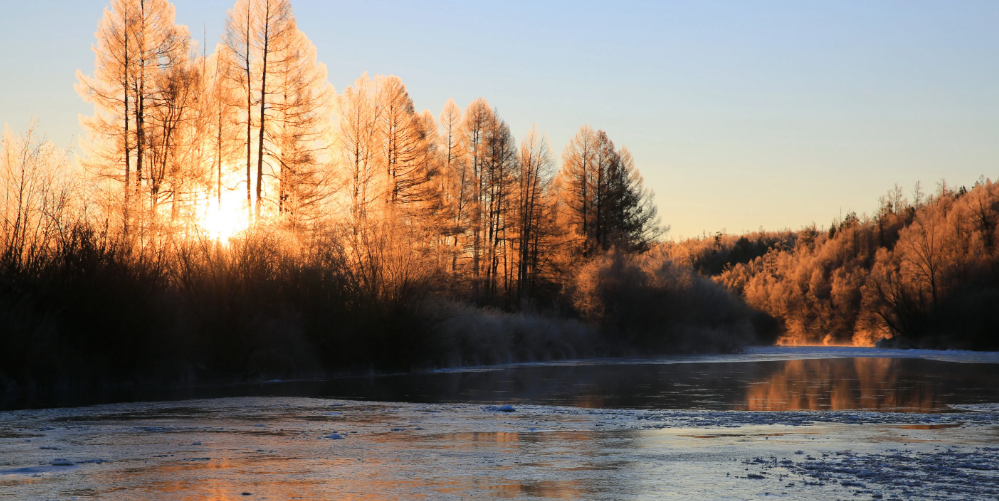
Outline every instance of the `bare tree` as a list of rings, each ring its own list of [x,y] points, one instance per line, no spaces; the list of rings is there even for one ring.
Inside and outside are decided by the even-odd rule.
[[[468,205],[468,226],[471,231],[471,254],[474,295],[478,296],[479,281],[484,234],[483,226],[487,221],[482,212],[486,206],[483,202],[487,192],[485,184],[486,153],[487,136],[495,121],[495,117],[487,102],[481,98],[474,101],[466,108],[462,121],[462,139],[465,162],[470,170],[470,175],[467,181],[471,188],[469,195],[470,201]]]
[[[431,173],[429,167],[426,163],[428,143],[426,136],[427,132],[414,109],[412,101],[405,86],[397,76],[378,76],[375,81],[378,91],[380,137],[382,143],[380,160],[387,177],[385,202],[394,206],[413,210],[412,205],[427,201],[426,186]]]
[[[157,230],[161,202],[171,200],[170,222],[176,222],[183,200],[208,172],[202,155],[204,118],[201,114],[200,100],[204,93],[200,61],[176,63],[169,69],[161,73],[151,85],[154,91],[150,95],[147,105],[150,112],[147,121],[147,148],[149,157],[146,188],[148,192],[150,221],[153,231]]]
[[[582,254],[587,255],[592,228],[591,221],[594,192],[593,188],[598,152],[600,148],[598,135],[591,127],[583,125],[565,148],[562,155],[562,167],[559,173],[560,194],[563,198],[562,203],[569,213],[568,221],[574,232]]]
[[[254,17],[253,0],[238,0],[234,7],[228,11],[223,47],[228,54],[221,59],[229,64],[226,73],[240,93],[241,101],[240,119],[245,125],[245,138],[243,142],[245,147],[246,183],[246,202],[248,217],[252,217],[252,144],[254,88],[253,42],[256,22]]]
[[[451,238],[450,250],[452,275],[457,272],[459,253],[459,241],[466,229],[464,223],[468,201],[469,185],[468,181],[471,177],[468,172],[462,140],[462,120],[461,109],[449,98],[441,113],[439,120],[440,133],[438,137],[438,147],[441,157],[440,190],[442,202],[449,221],[443,226],[445,239]]]
[[[238,127],[238,106],[234,106],[236,89],[231,78],[228,78],[227,71],[233,63],[226,59],[233,54],[220,45],[211,56],[202,59],[202,73],[206,92],[202,101],[204,118],[207,123],[206,136],[211,138],[212,146],[211,160],[214,172],[214,189],[217,206],[221,208],[224,178],[223,168],[236,152]]]
[[[69,168],[65,154],[49,142],[38,138],[35,131],[37,123],[33,122],[24,134],[17,136],[6,126],[0,139],[0,263],[12,265],[22,265],[47,250],[46,246],[61,231],[64,217],[70,201],[70,194],[66,178]]]

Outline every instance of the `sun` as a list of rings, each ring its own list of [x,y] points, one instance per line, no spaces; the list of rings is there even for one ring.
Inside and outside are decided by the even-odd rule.
[[[245,198],[241,197],[237,190],[227,190],[223,188],[220,201],[217,194],[209,199],[204,211],[199,218],[199,225],[204,232],[212,238],[223,242],[249,228],[250,222],[246,206]]]

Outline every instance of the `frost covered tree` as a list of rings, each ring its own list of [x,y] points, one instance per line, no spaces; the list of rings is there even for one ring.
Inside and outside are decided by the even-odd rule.
[[[271,60],[273,76],[269,126],[264,129],[267,136],[266,151],[272,160],[278,182],[277,212],[284,215],[295,224],[314,220],[330,188],[328,168],[330,163],[331,131],[330,118],[334,95],[333,89],[328,82],[325,65],[318,61],[315,47],[297,27],[293,19],[284,36],[275,39],[275,57]]]
[[[158,90],[156,84],[162,75],[186,58],[189,45],[189,34],[186,27],[175,24],[174,6],[166,0],[114,0],[106,7],[96,33],[96,42],[92,48],[95,54],[95,68],[93,76],[86,76],[77,71],[77,92],[88,102],[94,105],[95,115],[80,119],[87,131],[88,166],[104,179],[121,186],[118,199],[120,205],[122,230],[127,233],[132,219],[130,209],[134,205],[133,192],[141,195],[148,158],[147,122],[150,116],[150,104]]]
[[[560,203],[565,213],[565,220],[575,237],[578,252],[585,256],[592,254],[595,250],[605,250],[615,247],[628,251],[642,251],[662,233],[652,192],[646,189],[629,151],[625,147],[618,151],[605,132],[583,126],[566,147],[563,153],[563,164],[558,177]]]
[[[465,235],[467,228],[468,210],[472,188],[471,183],[472,177],[466,157],[463,139],[461,110],[453,100],[449,99],[442,110],[438,122],[440,130],[438,137],[438,150],[440,155],[441,171],[438,177],[440,184],[441,201],[447,220],[442,227],[442,236],[449,241],[450,270],[453,274],[457,272],[459,257],[463,254]]]
[[[147,103],[149,111],[146,138],[149,161],[146,178],[146,186],[150,230],[159,233],[161,203],[169,202],[169,222],[176,223],[183,209],[188,209],[197,201],[192,195],[203,184],[210,172],[205,161],[205,141],[207,121],[202,114],[202,98],[206,95],[200,62],[179,58],[171,67],[158,75]]]
[[[265,144],[270,133],[274,126],[271,122],[276,111],[275,103],[283,90],[274,82],[275,65],[281,63],[281,52],[300,39],[289,0],[238,0],[229,12],[223,46],[231,53],[227,60],[235,64],[230,68],[230,76],[240,88],[245,102],[241,117],[246,126],[246,140],[247,203],[252,205],[252,215],[260,220],[264,193],[265,156],[269,145]],[[255,172],[253,155],[256,151]]]
[[[566,215],[566,223],[571,229],[584,256],[588,253],[587,247],[592,228],[591,223],[592,217],[594,174],[599,146],[597,133],[589,126],[583,125],[562,152],[562,165],[558,178],[560,201]]]
[[[548,197],[555,164],[551,152],[548,139],[544,134],[539,134],[535,125],[520,144],[519,155],[519,166],[517,184],[517,270],[518,298],[522,299],[535,288],[542,259],[541,253],[543,242],[551,235],[545,222],[551,211]]]
[[[405,86],[397,76],[379,76],[375,79],[379,111],[379,137],[381,141],[380,161],[387,177],[385,202],[397,208],[416,209],[414,205],[429,202],[428,185],[430,177],[434,174],[433,166],[429,164],[427,130],[415,110],[411,99]]]
[[[368,218],[372,204],[377,198],[376,187],[377,177],[377,151],[380,132],[380,109],[375,99],[374,83],[365,73],[337,97],[336,106],[339,161],[344,184],[349,198],[349,213],[355,228]]]
[[[229,172],[223,172],[224,166],[234,164],[239,151],[238,108],[235,94],[237,90],[226,72],[232,63],[226,60],[231,53],[220,47],[212,55],[202,59],[202,73],[204,80],[205,95],[202,100],[204,121],[206,121],[206,140],[210,142],[210,159],[213,172],[216,207],[221,207],[224,179]]]
[[[465,162],[470,175],[467,181],[470,188],[467,216],[468,239],[470,244],[472,276],[477,295],[484,235],[483,226],[487,220],[483,213],[485,207],[484,198],[487,193],[485,182],[485,175],[488,137],[495,123],[495,116],[485,99],[480,98],[469,104],[464,113],[461,131]]]

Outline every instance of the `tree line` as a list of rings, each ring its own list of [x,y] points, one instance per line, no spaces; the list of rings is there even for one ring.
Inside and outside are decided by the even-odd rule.
[[[106,9],[96,34],[94,73],[78,76],[78,93],[94,106],[94,115],[82,121],[87,131],[86,166],[101,188],[93,198],[105,219],[141,245],[195,232],[207,209],[241,211],[249,224],[280,224],[304,236],[336,228],[358,268],[371,271],[365,279],[374,290],[393,282],[408,266],[398,252],[421,254],[420,267],[431,266],[449,274],[453,283],[468,290],[477,301],[514,303],[531,296],[573,260],[610,249],[644,250],[662,233],[651,191],[646,189],[629,150],[616,147],[607,134],[584,125],[564,150],[558,167],[546,135],[534,128],[518,143],[506,123],[484,98],[473,101],[463,111],[450,99],[436,118],[430,111],[417,112],[404,83],[396,76],[362,76],[340,94],[334,93],[312,42],[298,29],[289,0],[239,0],[229,11],[222,40],[211,54],[197,54],[187,28],[175,24],[174,7],[166,0],[113,0]],[[223,205],[237,191],[246,195],[238,207]]]
[[[871,344],[880,342],[889,346],[996,350],[999,346],[999,250],[996,234],[999,223],[999,185],[983,176],[971,189],[950,187],[942,180],[934,193],[926,194],[918,182],[910,196],[898,185],[879,198],[877,209],[871,217],[850,212],[824,229],[811,225],[798,231],[756,232],[740,235],[719,234],[676,244],[672,252],[707,276],[742,296],[750,305],[779,319],[784,344]]]

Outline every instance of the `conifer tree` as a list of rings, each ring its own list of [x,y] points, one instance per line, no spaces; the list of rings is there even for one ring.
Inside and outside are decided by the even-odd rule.
[[[132,193],[141,195],[148,155],[147,122],[150,116],[149,104],[157,90],[155,83],[161,76],[186,58],[189,45],[188,28],[174,24],[174,6],[166,0],[114,0],[105,10],[96,34],[97,41],[92,47],[95,54],[95,73],[90,78],[77,71],[77,91],[87,101],[95,105],[95,115],[81,120],[88,131],[89,164],[104,178],[121,183],[122,228],[126,234],[131,223],[130,207],[134,204]],[[132,177],[133,158],[135,177]]]
[[[584,124],[565,147],[562,156],[562,166],[558,176],[559,191],[562,198],[561,203],[566,213],[568,223],[580,252],[584,256],[589,254],[590,239],[592,230],[593,193],[594,175],[599,144],[597,133],[590,127]]]
[[[545,230],[544,219],[548,211],[546,200],[554,167],[554,162],[547,137],[543,134],[539,134],[535,125],[527,134],[520,147],[519,173],[517,187],[517,270],[518,298],[522,299],[534,289],[540,265],[540,248]]]
[[[376,102],[374,84],[366,73],[360,77],[337,98],[337,126],[339,160],[349,201],[349,212],[355,232],[368,218],[371,209],[370,205],[376,198],[377,153],[381,110]]]
[[[331,130],[329,120],[334,93],[327,81],[326,66],[318,62],[315,47],[291,20],[291,26],[284,36],[275,40],[275,57],[272,61],[273,69],[273,89],[271,126],[266,128],[268,143],[267,152],[272,159],[277,172],[278,183],[277,212],[285,215],[296,224],[315,219],[321,203],[330,188],[328,169]]]
[[[469,171],[462,139],[462,112],[452,99],[448,99],[438,121],[440,129],[438,150],[440,154],[441,172],[439,178],[442,203],[447,219],[443,227],[445,240],[450,239],[450,247],[448,251],[451,257],[450,270],[453,274],[457,272],[459,255],[463,252],[458,243],[463,239],[466,228],[467,211],[471,189],[470,183],[471,177]]]
[[[575,235],[577,251],[585,257],[596,250],[607,250],[615,246],[627,251],[642,251],[665,231],[660,226],[652,192],[647,190],[630,153],[625,147],[617,151],[606,133],[583,126],[563,152],[563,164],[558,177],[561,204],[567,214],[567,223]]]
[[[280,58],[281,51],[289,47],[297,36],[297,29],[289,0],[238,0],[229,13],[224,41],[226,48],[232,53],[228,60],[235,63],[230,72],[233,79],[241,88],[245,100],[245,110],[241,114],[246,126],[247,204],[252,203],[252,215],[260,220],[264,194],[264,164],[266,151],[269,145],[265,144],[268,135],[273,126],[270,122],[275,113],[275,102],[282,91],[273,81],[276,61]],[[252,153],[254,146],[256,153],[256,168],[254,176]],[[269,75],[272,81],[268,84]]]
[[[471,250],[471,261],[474,295],[478,297],[478,292],[484,234],[483,226],[488,220],[482,215],[487,205],[483,200],[487,193],[485,182],[485,171],[487,164],[487,142],[490,132],[494,127],[495,117],[486,100],[479,98],[468,105],[462,119],[462,139],[465,161],[470,171],[468,182],[471,188],[469,195],[468,218],[469,237]]]

